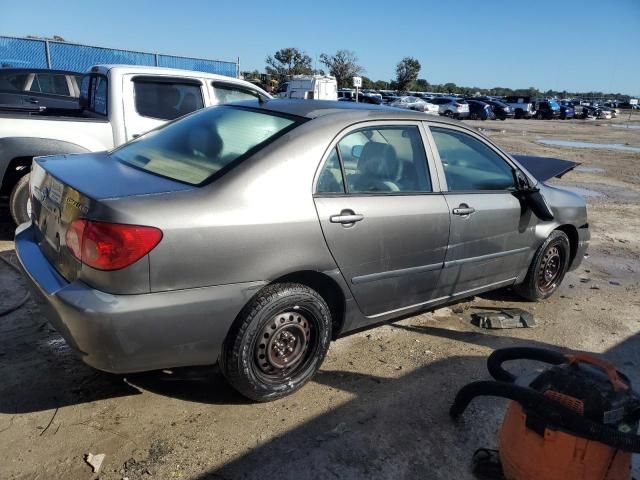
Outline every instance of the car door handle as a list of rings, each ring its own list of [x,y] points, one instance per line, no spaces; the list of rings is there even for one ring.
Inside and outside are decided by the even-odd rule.
[[[475,213],[475,208],[471,207],[470,207],[466,204],[462,203],[459,207],[453,209],[452,212],[454,215],[465,216]]]
[[[330,218],[330,222],[332,223],[349,224],[353,224],[360,221],[364,219],[364,215],[360,214],[357,214],[350,210],[343,210],[340,214],[336,215],[332,215]]]

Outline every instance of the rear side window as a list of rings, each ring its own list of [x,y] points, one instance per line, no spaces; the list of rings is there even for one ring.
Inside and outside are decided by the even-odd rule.
[[[213,82],[212,84],[216,98],[220,104],[222,104],[237,101],[250,100],[254,100],[259,97],[258,92],[245,87],[221,82]]]
[[[430,177],[427,170],[427,160],[419,131],[416,126],[377,126],[357,130],[345,136],[338,144],[338,152],[348,192],[354,194],[373,193],[432,192]],[[338,180],[337,176],[329,164],[332,175]],[[322,179],[323,171],[318,182]]]
[[[102,115],[107,115],[107,81],[106,77],[100,76],[94,78],[91,94],[90,109],[91,110]]]
[[[108,82],[105,76],[93,74],[89,74],[82,77],[80,85],[80,95],[79,102],[81,107],[85,110],[107,116],[108,112]]]
[[[113,151],[112,155],[119,160],[142,170],[193,185],[198,185],[205,182],[240,158],[254,153],[278,136],[285,133],[302,121],[296,118],[266,113],[240,108],[217,106],[197,113],[153,131]]]
[[[65,75],[59,74],[45,74],[39,73],[35,75],[31,85],[30,90],[32,92],[44,93],[49,94],[69,96],[70,94]]]
[[[136,110],[140,115],[165,120],[172,120],[204,107],[201,89],[200,85],[195,83],[161,82],[145,80],[134,80],[134,86],[135,104]]]
[[[451,129],[431,127],[431,131],[442,163],[449,191],[500,190],[508,190],[516,188],[513,170],[505,160],[481,141],[467,134]]]

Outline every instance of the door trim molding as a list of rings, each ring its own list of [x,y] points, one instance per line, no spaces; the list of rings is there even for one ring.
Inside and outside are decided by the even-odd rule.
[[[456,266],[463,264],[498,258],[525,252],[530,250],[530,247],[523,247],[517,249],[506,251],[487,254],[474,257],[469,257],[461,259],[445,261],[444,264],[444,268],[448,268]]]
[[[428,272],[442,269],[444,266],[443,262],[442,262],[420,266],[394,270],[380,272],[358,276],[351,279],[351,284],[356,285],[376,281],[410,275]]]

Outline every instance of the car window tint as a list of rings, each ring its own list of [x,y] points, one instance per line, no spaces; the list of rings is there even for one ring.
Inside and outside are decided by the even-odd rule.
[[[217,106],[191,115],[152,131],[113,151],[112,155],[117,159],[145,171],[194,185],[199,185],[244,155],[256,152],[279,134],[297,125],[298,120],[279,115],[223,106]]]
[[[430,127],[442,163],[449,191],[492,190],[509,190],[515,188],[515,181],[512,168],[495,152],[481,141],[467,134],[454,130],[444,128]]]
[[[215,96],[219,103],[227,103],[237,101],[250,100],[254,100],[259,97],[258,92],[244,87],[235,85],[218,82],[213,82],[212,86],[215,92]]]
[[[431,192],[431,184],[427,169],[427,160],[418,128],[414,126],[386,126],[366,128],[350,133],[339,142],[338,146],[347,182],[349,193],[408,192]]]
[[[107,81],[106,77],[99,76],[94,78],[94,83],[90,105],[90,110],[102,115],[107,115]]]
[[[19,74],[11,75],[6,77],[6,82],[2,82],[2,88],[8,87],[12,89],[18,90],[22,91],[28,78],[28,74]]]
[[[344,185],[337,148],[333,148],[322,169],[318,178],[316,189],[316,193],[344,193]]]
[[[202,108],[204,105],[200,85],[191,83],[157,82],[145,80],[135,80],[134,84],[135,106],[138,113],[143,116],[166,120],[172,120]]]
[[[29,91],[34,92],[41,92],[38,75],[34,75]]]
[[[46,74],[36,74],[32,86],[31,91],[37,91],[44,93],[69,96],[69,91],[65,76],[64,75]],[[37,89],[34,89],[34,84],[38,85]]]

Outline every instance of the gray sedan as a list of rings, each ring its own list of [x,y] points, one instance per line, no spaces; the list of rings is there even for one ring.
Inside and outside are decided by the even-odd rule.
[[[457,122],[410,111],[338,102],[273,100],[244,102],[197,111],[110,152],[35,159],[31,176],[32,219],[16,231],[16,251],[44,314],[88,364],[109,372],[130,372],[218,362],[231,385],[248,398],[264,402],[293,392],[310,379],[322,363],[331,341],[344,333],[494,289],[511,286],[531,301],[548,297],[556,291],[566,271],[579,265],[587,248],[589,235],[585,202],[574,194],[542,183],[488,139]]]

